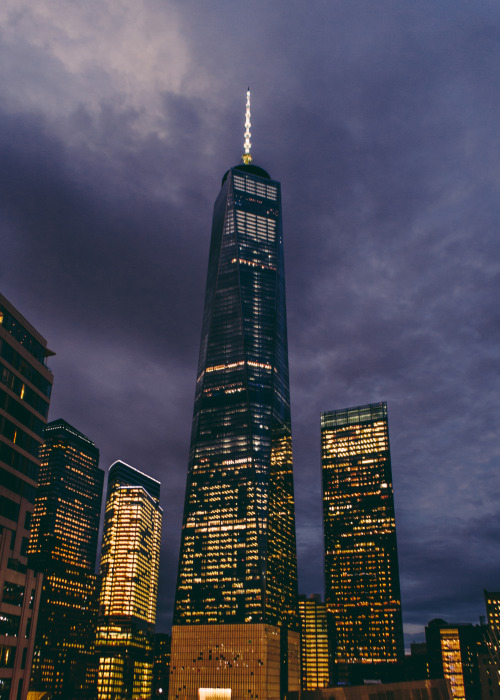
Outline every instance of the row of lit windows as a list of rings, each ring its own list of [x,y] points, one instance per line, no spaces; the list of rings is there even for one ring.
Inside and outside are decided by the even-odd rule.
[[[236,209],[236,223],[242,225],[245,231],[258,231],[269,234],[270,238],[268,240],[274,243],[274,236],[276,229],[276,219],[258,215],[252,212],[241,209]]]
[[[277,200],[278,192],[276,185],[265,184],[261,181],[234,173],[233,176],[234,189],[238,191],[245,192],[251,194],[256,194],[268,199],[275,201]]]
[[[323,412],[321,415],[321,427],[325,428],[370,422],[387,419],[387,406],[385,402],[379,403],[333,411]]]

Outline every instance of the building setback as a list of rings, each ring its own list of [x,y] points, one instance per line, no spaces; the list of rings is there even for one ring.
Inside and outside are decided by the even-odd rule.
[[[385,679],[392,679],[391,668],[404,658],[401,606],[388,424],[387,405],[383,402],[321,413],[321,430],[326,600],[329,618],[335,674],[334,682],[358,679],[373,674]]]
[[[40,450],[41,467],[28,551],[30,562],[36,570],[43,572],[44,576],[32,671],[31,690],[50,692],[53,696],[63,698],[88,697],[95,694],[94,646],[97,605],[97,578],[95,568],[104,472],[98,468],[99,453],[94,443],[64,420],[57,420],[46,425],[44,443]]]
[[[162,510],[159,504],[160,490],[159,482],[121,461],[116,461],[109,469],[100,569],[101,579],[96,645],[99,658],[97,694],[99,700],[143,698],[150,698],[152,692],[156,612],[162,518]]]
[[[19,700],[27,696],[38,609],[42,585],[42,575],[28,568],[27,551],[40,464],[38,455],[47,418],[53,377],[45,362],[47,357],[54,354],[47,347],[47,341],[0,293],[0,697]]]
[[[249,98],[248,91],[244,162],[225,173],[214,209],[184,511],[172,641],[169,698],[198,699],[200,687],[205,699],[231,693],[231,700],[258,698],[273,700],[300,686],[300,652],[289,386],[280,185],[265,170],[251,163]]]

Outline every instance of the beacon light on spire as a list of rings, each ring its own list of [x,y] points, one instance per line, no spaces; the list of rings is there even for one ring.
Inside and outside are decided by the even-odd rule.
[[[250,90],[248,87],[246,95],[245,127],[244,140],[244,153],[242,157],[243,162],[247,165],[252,162],[252,157],[250,152],[251,148],[251,134],[250,130],[251,126],[250,95]]]

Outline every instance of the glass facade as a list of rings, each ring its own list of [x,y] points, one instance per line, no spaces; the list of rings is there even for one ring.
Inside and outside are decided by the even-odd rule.
[[[302,594],[299,598],[299,610],[301,621],[301,684],[302,690],[314,690],[318,688],[326,688],[329,684],[329,647],[326,605],[320,601],[320,595],[314,595],[308,598]]]
[[[28,544],[40,467],[39,452],[48,413],[53,377],[45,363],[46,357],[53,354],[47,347],[47,342],[29,322],[0,293],[0,699],[26,697],[28,688],[38,610],[43,577],[28,566]]]
[[[64,420],[57,420],[47,425],[40,453],[40,470],[39,483],[32,521],[32,529],[28,549],[31,565],[44,574],[39,619],[36,635],[31,684],[31,690],[50,692],[54,697],[88,697],[95,684],[94,655],[95,621],[97,609],[97,579],[95,569],[104,472],[98,468],[99,453],[94,443]]]
[[[198,697],[197,688],[202,686],[200,677],[187,681],[176,659],[176,635],[196,638],[196,626],[221,635],[237,656],[247,648],[237,651],[230,639],[230,625],[237,640],[239,634],[255,640],[255,632],[243,631],[246,625],[255,625],[262,635],[269,625],[277,627],[281,662],[265,697],[279,697],[289,684],[290,665],[295,667],[287,651],[289,633],[298,632],[296,551],[286,319],[280,185],[262,169],[250,164],[233,167],[225,176],[214,209],[188,471],[173,630],[170,697]],[[241,697],[237,666],[231,665],[233,699]],[[210,677],[207,651],[203,645],[204,668]],[[269,672],[258,665],[255,671],[261,678]],[[249,692],[244,697],[256,697],[256,687]],[[218,643],[218,637],[212,637],[212,648]],[[275,648],[266,642],[266,649]]]
[[[162,510],[159,504],[160,483],[121,461],[110,466],[109,472],[101,558],[101,586],[96,641],[99,660],[97,687],[99,700],[109,700],[116,698],[150,698],[152,694],[154,641],[162,517]]]
[[[383,402],[346,409],[321,413],[321,430],[326,601],[331,629],[332,652],[338,681],[351,674],[353,665],[393,664],[402,660],[404,654],[399,576],[388,426],[387,404]]]

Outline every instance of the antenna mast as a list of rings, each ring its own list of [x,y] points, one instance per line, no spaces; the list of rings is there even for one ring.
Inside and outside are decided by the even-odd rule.
[[[243,162],[247,165],[252,162],[252,156],[250,152],[251,148],[251,131],[250,133],[251,125],[250,96],[250,90],[248,87],[246,95],[245,127],[244,140],[244,152],[242,156]]]

